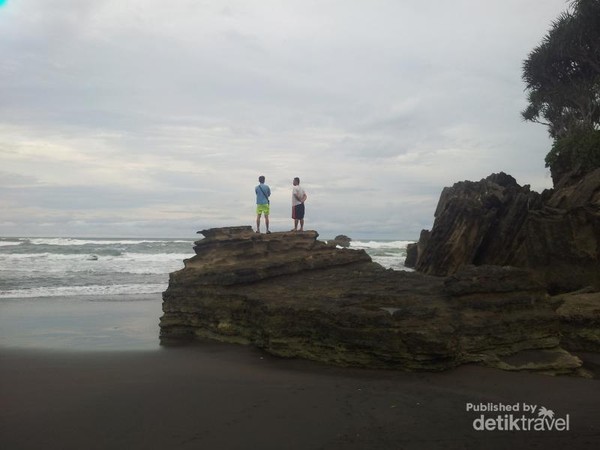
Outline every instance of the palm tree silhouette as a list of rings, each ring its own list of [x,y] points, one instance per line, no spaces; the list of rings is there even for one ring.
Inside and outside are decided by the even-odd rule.
[[[548,409],[543,406],[539,409],[538,416],[545,418],[550,418],[551,420],[554,416],[554,411]]]

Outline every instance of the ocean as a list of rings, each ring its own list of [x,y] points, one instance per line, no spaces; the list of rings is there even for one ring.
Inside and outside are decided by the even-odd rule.
[[[183,268],[183,260],[193,256],[193,240],[177,239],[145,239],[53,238],[0,238],[0,299],[9,298],[65,297],[78,296],[144,294],[160,293],[167,289],[169,273]],[[351,248],[364,249],[374,261],[387,268],[403,271],[407,244],[412,241],[352,241]]]
[[[162,314],[161,293],[168,288],[169,273],[183,268],[183,260],[194,256],[193,239],[42,238],[17,237],[13,238],[0,238],[0,347],[34,348],[87,351],[92,350],[152,350],[160,348],[158,320]],[[364,249],[374,261],[387,268],[405,270],[404,263],[408,241],[358,241],[351,242],[351,248]]]

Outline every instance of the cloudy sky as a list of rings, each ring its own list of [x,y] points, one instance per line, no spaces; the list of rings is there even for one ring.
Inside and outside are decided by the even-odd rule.
[[[195,231],[210,227],[254,224],[255,214],[254,188],[263,173],[272,189],[272,230],[290,230],[291,181],[298,175],[308,194],[306,224],[326,238],[342,233],[357,238],[417,239],[421,228],[430,228],[441,189],[463,179],[477,180],[502,170],[538,192],[552,185],[543,161],[551,143],[543,126],[521,121],[520,112],[527,102],[521,77],[522,61],[541,40],[555,18],[569,6],[561,0],[162,0],[5,0],[0,15],[0,236],[90,236],[195,237]]]

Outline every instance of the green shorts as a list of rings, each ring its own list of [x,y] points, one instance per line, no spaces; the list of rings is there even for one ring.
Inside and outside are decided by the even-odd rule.
[[[258,216],[259,215],[263,214],[265,215],[269,215],[270,211],[270,205],[268,204],[257,204],[256,211]]]

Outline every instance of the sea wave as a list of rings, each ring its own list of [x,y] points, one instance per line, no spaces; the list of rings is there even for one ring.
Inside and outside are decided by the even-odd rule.
[[[172,240],[150,239],[144,239],[140,240],[132,239],[117,239],[117,240],[89,238],[90,239],[78,238],[30,238],[25,241],[33,245],[73,246],[98,245],[128,245],[149,244],[172,243],[186,243],[191,242],[184,240]]]
[[[0,255],[0,271],[9,276],[27,277],[29,273],[37,273],[44,272],[49,274],[88,273],[149,274],[167,274],[171,272],[183,268],[183,260],[189,258],[191,254],[175,254],[171,253],[161,254],[127,253],[117,256],[110,256],[71,254],[59,254],[45,253],[43,254],[22,254]]]
[[[355,249],[361,249],[367,252],[373,261],[381,265],[386,268],[396,270],[406,270],[411,271],[411,269],[407,269],[404,264],[407,253],[407,246],[415,241],[400,240],[392,241],[375,241],[351,241],[350,248]]]
[[[98,255],[82,253],[74,253],[70,254],[54,253],[44,252],[46,253],[22,253],[4,254],[0,254],[0,261],[8,261],[29,260],[33,261],[37,260],[50,261],[48,260],[61,261],[71,260],[75,261],[95,260]],[[106,258],[113,258],[121,254],[116,254],[114,255],[107,255]]]
[[[22,253],[0,254],[0,261],[9,262],[12,260],[29,260],[33,261],[37,260],[52,261],[116,261],[120,260],[146,262],[157,262],[179,260],[188,259],[194,255],[191,253],[183,253],[179,254],[173,253],[155,253],[157,254],[127,252],[116,254],[108,254],[104,256],[100,254],[74,253],[69,254],[57,253]]]
[[[0,291],[0,299],[19,298],[63,297],[97,295],[118,295],[141,294],[151,294],[160,293],[166,290],[168,283],[163,283],[159,284],[132,284],[110,285],[67,286],[53,287],[37,287],[26,289],[18,289],[4,290]]]
[[[407,245],[412,243],[415,241],[350,241],[350,248],[363,249],[396,249],[400,250],[402,249],[406,249]]]
[[[146,294],[163,292],[168,286],[169,274],[183,268],[183,261],[194,256],[192,240],[142,238],[138,239],[62,238],[22,238],[0,238],[0,298],[21,298],[90,295]],[[365,241],[351,241],[351,248],[365,250],[373,260],[384,267],[396,270],[405,270],[406,247],[411,241]]]
[[[11,246],[13,247],[18,246],[23,244],[23,241],[16,241],[4,240],[0,240],[0,247],[7,247]]]
[[[162,292],[167,288],[169,274],[184,267],[183,260],[193,257],[192,240],[138,238],[140,239],[60,238],[40,238],[23,237],[19,238],[0,238],[0,298],[22,298],[91,295],[149,294]]]

